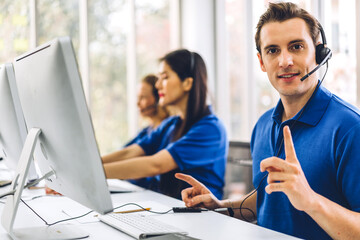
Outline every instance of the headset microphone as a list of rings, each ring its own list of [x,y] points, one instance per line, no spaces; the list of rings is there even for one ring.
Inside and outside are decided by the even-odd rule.
[[[323,43],[316,46],[316,63],[319,65],[316,67],[310,72],[301,78],[300,80],[303,81],[311,75],[316,71],[329,60],[332,56],[332,51],[326,46],[327,44],[325,33],[320,23],[317,24],[319,24],[319,28]]]
[[[330,51],[323,60],[319,65],[318,63],[318,66],[314,68],[311,72],[302,77],[300,80],[303,81],[315,72],[324,64],[330,59],[332,55],[331,51]]]
[[[156,108],[157,108],[158,103],[157,105],[157,103],[150,105],[142,109],[141,112],[144,112],[151,109]]]

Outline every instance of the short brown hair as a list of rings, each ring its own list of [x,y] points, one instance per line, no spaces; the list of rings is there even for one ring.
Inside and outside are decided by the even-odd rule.
[[[290,19],[297,18],[303,19],[306,23],[308,27],[310,35],[312,39],[315,47],[320,31],[320,27],[318,22],[315,17],[314,17],[305,10],[301,8],[297,5],[293,3],[287,2],[283,2],[279,3],[269,3],[269,7],[266,11],[260,18],[256,28],[257,28],[255,36],[256,49],[261,55],[261,50],[260,33],[262,28],[266,23],[273,22],[282,22]]]

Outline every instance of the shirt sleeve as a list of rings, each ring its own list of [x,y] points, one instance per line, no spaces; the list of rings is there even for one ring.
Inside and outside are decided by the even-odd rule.
[[[152,130],[150,126],[146,127],[140,131],[136,137],[131,140],[125,145],[123,146],[126,147],[139,142],[140,141],[149,134]]]
[[[177,119],[173,117],[170,117],[162,122],[160,125],[149,134],[142,139],[137,142],[137,143],[144,151],[146,155],[152,155],[158,152],[160,148],[160,146],[164,140],[164,138],[169,138],[168,134],[171,133],[172,128],[174,128],[176,124]]]
[[[348,132],[342,139],[336,152],[338,156],[337,159],[339,159],[337,173],[337,177],[338,187],[342,192],[350,206],[351,210],[358,212],[360,212],[360,160],[360,150],[359,146],[360,140],[360,123],[359,123],[348,131]]]
[[[179,167],[181,171],[188,169],[199,168],[197,167],[207,168],[216,161],[222,161],[225,154],[224,152],[226,148],[226,142],[227,142],[225,130],[220,126],[218,121],[203,121],[201,120],[192,127],[185,135],[175,142],[170,143],[165,150],[168,150]]]

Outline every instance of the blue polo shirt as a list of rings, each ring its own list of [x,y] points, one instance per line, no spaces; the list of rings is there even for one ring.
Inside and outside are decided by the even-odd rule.
[[[280,192],[269,194],[264,191],[268,180],[260,181],[266,173],[260,173],[260,162],[264,159],[276,155],[280,148],[279,158],[285,159],[285,154],[282,142],[283,136],[283,127],[287,125],[291,126],[292,137],[297,156],[309,185],[315,192],[344,207],[353,211],[360,212],[360,114],[359,110],[344,101],[324,88],[320,86],[299,119],[295,122],[301,111],[291,119],[281,123],[283,108],[281,100],[274,109],[267,111],[258,121],[253,131],[251,142],[251,149],[253,160],[253,183],[255,188],[259,186],[257,194],[257,220],[259,225],[268,228],[305,239],[331,239],[306,212],[296,210],[292,205],[285,194]]]
[[[225,129],[220,120],[214,114],[210,114],[197,121],[186,134],[176,141],[172,142],[172,137],[176,126],[182,122],[181,118],[177,116],[170,117],[164,120],[157,129],[153,130],[150,135],[138,142],[138,145],[145,151],[146,155],[152,155],[165,148],[171,155],[177,164],[179,168],[174,171],[161,175],[160,182],[159,191],[166,194],[177,198],[181,198],[181,190],[189,186],[184,182],[179,180],[174,177],[175,172],[179,172],[191,175],[209,188],[215,196],[221,200],[223,193],[225,169],[228,149],[228,142]]]
[[[125,147],[129,146],[138,142],[145,137],[146,137],[146,135],[150,134],[153,129],[151,126],[146,126],[148,127],[143,128],[138,134],[137,136],[124,145],[124,147]]]
[[[129,179],[128,181],[139,186],[147,189],[156,190],[158,189],[159,180],[159,176],[154,176],[152,177],[146,177],[138,179]],[[149,126],[144,128],[138,133],[138,135],[127,143],[124,147],[131,146],[129,145],[135,144],[140,141],[148,135],[153,131],[153,127]]]

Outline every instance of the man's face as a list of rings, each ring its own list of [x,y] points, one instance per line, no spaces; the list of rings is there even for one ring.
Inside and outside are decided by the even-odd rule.
[[[294,18],[281,22],[274,22],[266,23],[262,28],[260,33],[261,51],[261,55],[258,53],[260,64],[262,71],[267,72],[268,77],[272,85],[279,93],[281,97],[292,97],[296,98],[304,96],[307,92],[316,86],[317,82],[316,74],[312,75],[302,82],[299,79],[316,67],[315,52],[315,48],[307,26],[304,20],[299,18]]]

